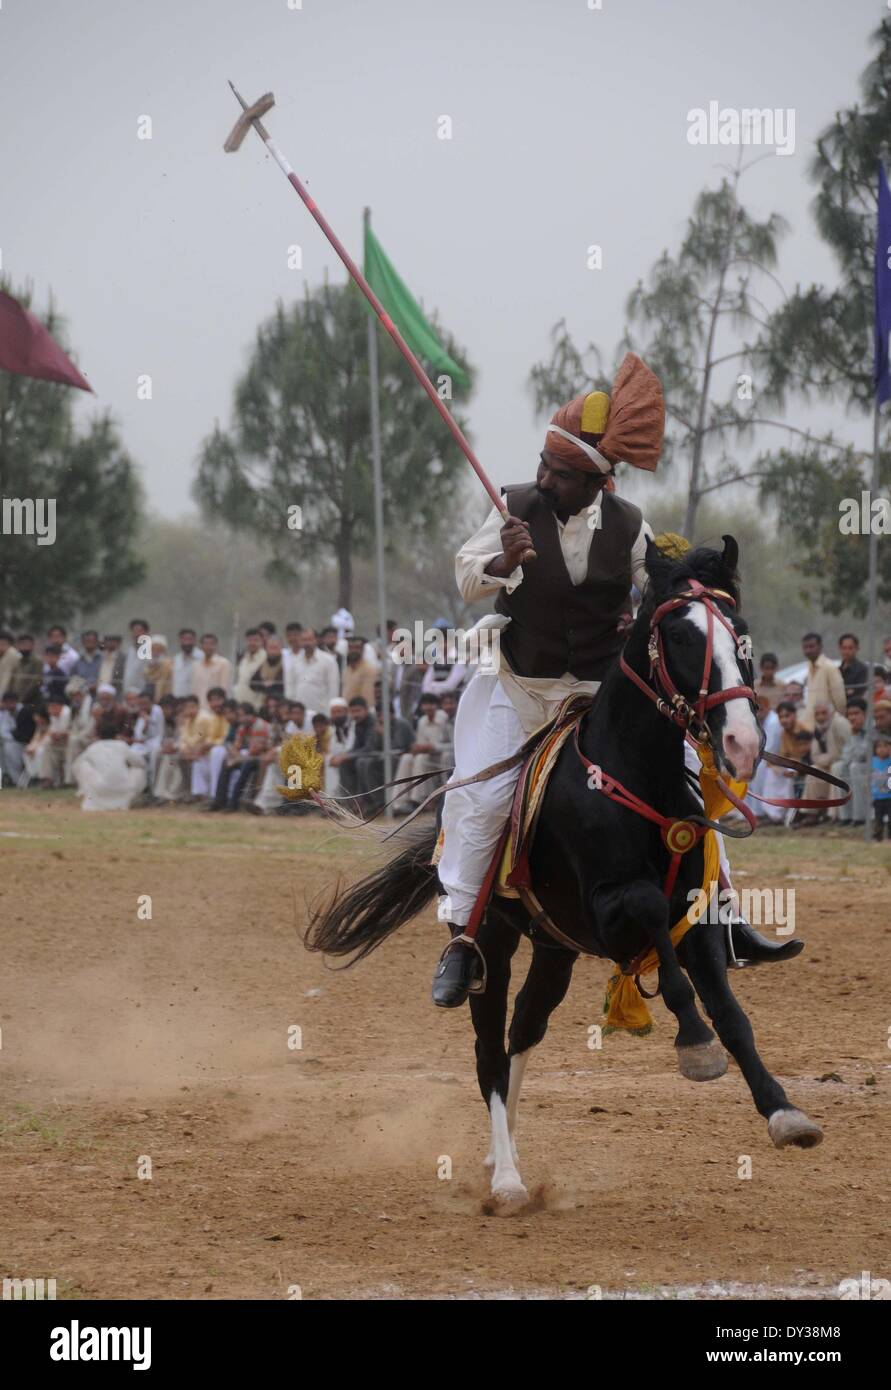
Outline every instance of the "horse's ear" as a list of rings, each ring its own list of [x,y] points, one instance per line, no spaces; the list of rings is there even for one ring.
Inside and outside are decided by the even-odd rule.
[[[662,594],[667,587],[670,574],[676,568],[676,564],[662,552],[651,537],[646,537],[645,565],[654,594]]]
[[[733,590],[738,587],[739,578],[737,569],[739,554],[739,548],[736,539],[731,535],[722,535],[723,545],[723,550],[721,558],[722,566],[725,573],[728,587]]]

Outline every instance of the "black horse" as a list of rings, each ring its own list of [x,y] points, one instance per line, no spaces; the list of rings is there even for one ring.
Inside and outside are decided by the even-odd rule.
[[[698,1082],[719,1077],[727,1070],[726,1047],[741,1069],[775,1146],[811,1147],[822,1140],[820,1127],[792,1105],[755,1050],[751,1025],[728,985],[726,933],[723,925],[698,921],[674,948],[669,933],[703,883],[703,842],[682,856],[670,898],[662,891],[671,857],[657,825],[600,791],[584,762],[665,816],[694,817],[703,811],[684,769],[684,730],[641,686],[651,689],[652,618],[656,615],[667,677],[692,707],[707,665],[706,605],[693,599],[661,612],[665,603],[702,585],[725,622],[713,621],[705,729],[721,771],[744,779],[751,776],[762,744],[750,702],[743,695],[722,701],[719,694],[749,685],[749,668],[739,643],[748,630],[737,613],[736,543],[727,536],[723,552],[702,547],[675,561],[649,546],[647,593],[624,648],[624,663],[639,679],[639,685],[616,663],[607,674],[574,742],[565,744],[547,786],[530,857],[534,891],[548,916],[579,949],[555,941],[515,899],[493,898],[477,938],[489,970],[484,993],[471,996],[479,1086],[491,1116],[492,1195],[504,1206],[524,1203],[527,1194],[517,1169],[515,1136],[518,1099],[529,1051],[543,1039],[550,1015],[565,996],[579,951],[627,964],[652,947],[658,955],[660,993],[679,1024],[675,1042],[681,1074]],[[430,864],[437,829],[431,826],[382,869],[359,882],[313,916],[305,939],[310,949],[361,959],[429,902],[438,886]],[[528,975],[517,997],[505,1046],[510,968],[521,932],[531,937],[534,952]],[[719,1038],[696,1008],[698,995]]]

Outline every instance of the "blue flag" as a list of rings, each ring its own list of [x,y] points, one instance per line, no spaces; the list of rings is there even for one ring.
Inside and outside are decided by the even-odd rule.
[[[877,403],[879,407],[891,398],[891,363],[889,359],[889,336],[891,332],[891,195],[883,166],[880,162],[878,184],[878,209],[875,263],[875,349],[874,382]]]

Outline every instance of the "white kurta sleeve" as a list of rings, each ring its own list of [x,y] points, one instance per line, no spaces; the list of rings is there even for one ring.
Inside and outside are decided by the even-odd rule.
[[[523,575],[522,568],[517,566],[507,580],[483,573],[487,565],[503,553],[500,536],[503,519],[497,508],[493,507],[483,524],[478,530],[461,548],[456,556],[455,569],[457,585],[463,599],[470,604],[494,594],[503,588],[511,593],[522,581]]]
[[[637,538],[632,546],[631,557],[632,579],[639,592],[644,595],[648,581],[648,576],[645,565],[647,539],[653,539],[653,532],[646,520],[642,520],[641,526]]]

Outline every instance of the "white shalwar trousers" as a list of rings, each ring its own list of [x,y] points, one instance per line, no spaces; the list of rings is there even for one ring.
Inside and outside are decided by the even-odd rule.
[[[444,793],[443,821],[444,843],[438,871],[445,895],[439,903],[439,919],[462,927],[467,925],[509,814],[520,769],[518,765],[492,778]],[[456,781],[468,777],[517,752],[530,733],[524,726],[507,691],[495,674],[481,668],[471,680],[460,701],[455,720],[454,749]],[[697,753],[685,744],[686,765],[698,773],[700,765]],[[729,880],[729,868],[722,836],[718,833],[720,865]],[[544,716],[552,717],[568,691],[563,692]]]

